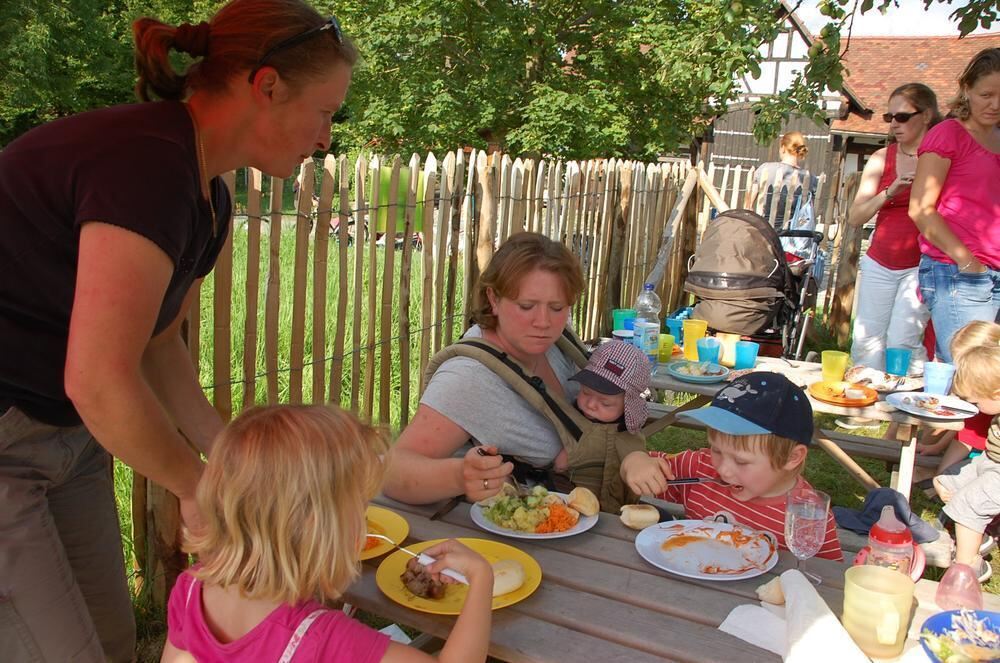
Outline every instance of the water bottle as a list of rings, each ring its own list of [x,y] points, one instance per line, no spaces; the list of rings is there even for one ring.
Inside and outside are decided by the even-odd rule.
[[[661,300],[654,290],[654,284],[650,283],[645,283],[642,291],[635,301],[636,319],[651,322],[660,323]]]
[[[635,304],[636,316],[634,327],[635,334],[634,339],[636,345],[647,357],[651,364],[655,366],[657,360],[659,340],[661,300],[655,292],[653,283],[646,283]]]
[[[905,575],[909,575],[914,553],[914,548],[912,536],[907,526],[896,518],[893,505],[886,505],[882,511],[879,521],[871,527],[869,537],[869,549],[866,564],[885,567],[897,570]]]

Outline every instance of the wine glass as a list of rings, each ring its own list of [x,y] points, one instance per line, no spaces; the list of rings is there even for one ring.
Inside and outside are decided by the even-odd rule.
[[[807,487],[795,487],[787,495],[785,519],[785,535],[786,545],[796,558],[796,568],[817,585],[821,583],[819,576],[805,571],[801,568],[802,561],[814,556],[821,548],[825,539],[830,498],[826,493]]]

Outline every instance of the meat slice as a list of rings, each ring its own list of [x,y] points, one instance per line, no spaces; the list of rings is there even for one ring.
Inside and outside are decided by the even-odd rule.
[[[424,566],[420,564],[416,558],[411,558],[407,563],[405,571],[401,575],[401,579],[409,591],[418,596],[429,599],[442,599],[445,593],[445,585],[441,582],[434,579]]]

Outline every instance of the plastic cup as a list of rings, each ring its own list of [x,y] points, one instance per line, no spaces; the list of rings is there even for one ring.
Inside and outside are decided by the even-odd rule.
[[[669,332],[675,339],[675,343],[679,344],[683,344],[682,326],[683,320],[682,318],[669,318],[664,320]]]
[[[751,341],[740,341],[735,344],[735,355],[734,368],[737,370],[753,368],[755,364],[759,350],[759,344]]]
[[[935,603],[943,610],[955,610],[963,608],[978,610],[983,609],[983,601],[981,587],[976,572],[968,565],[954,562],[947,570],[939,583],[935,596]]]
[[[622,329],[620,330],[614,330],[612,333],[612,337],[617,341],[628,342],[626,343],[633,344],[634,342],[634,330],[628,330]]]
[[[675,337],[671,334],[659,334],[658,357],[658,363],[668,363],[671,358],[675,341]]]
[[[950,391],[953,377],[955,372],[955,368],[952,364],[933,361],[935,362],[925,362],[924,367],[924,392],[934,394],[947,395]]]
[[[842,621],[844,627],[863,652],[873,658],[894,658],[900,654],[904,645],[910,620],[913,601],[914,583],[911,578],[896,570],[872,565],[852,566],[845,574],[844,601]]]
[[[912,353],[909,349],[898,347],[891,347],[885,349],[885,356],[886,372],[892,375],[899,376],[907,376]]]
[[[732,368],[735,364],[735,344],[740,341],[741,337],[739,334],[727,333],[720,333],[715,336],[722,345],[720,353],[720,363],[724,366]]]
[[[827,383],[842,382],[846,371],[849,357],[846,352],[828,350],[822,352],[822,373],[823,381]]]
[[[697,340],[705,337],[707,330],[707,321],[692,319],[685,319],[682,325],[684,344],[684,358],[691,361],[698,361]]]
[[[698,359],[701,362],[709,362],[714,364],[718,364],[721,347],[721,343],[716,338],[710,337],[698,339],[696,343]]]
[[[625,325],[625,319],[630,318],[634,319],[636,316],[636,311],[633,309],[613,309],[613,330],[622,329],[628,329]]]

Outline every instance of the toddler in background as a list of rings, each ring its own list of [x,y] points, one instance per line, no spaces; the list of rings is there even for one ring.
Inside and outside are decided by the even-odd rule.
[[[1000,344],[994,341],[970,349],[955,358],[956,370],[953,389],[958,395],[977,405],[981,413],[993,417],[988,430],[984,453],[971,460],[956,465],[947,473],[936,476],[933,483],[939,497],[945,502],[944,513],[955,522],[956,561],[976,568],[981,581],[989,577],[990,569],[979,553],[986,528],[994,517],[1000,514],[1000,422],[996,416],[1000,413]]]
[[[458,663],[485,661],[489,639],[493,583],[493,571],[484,558],[456,541],[447,541],[424,551],[438,560],[428,570],[435,574],[448,567],[465,574],[470,584],[467,598],[448,640],[437,658],[391,641],[387,636],[322,603],[337,599],[359,574],[359,556],[366,538],[366,506],[380,487],[387,444],[384,434],[334,406],[286,405],[250,409],[231,422],[216,440],[197,491],[197,502],[205,523],[203,530],[190,536],[187,549],[199,557],[199,563],[179,577],[168,602],[168,637],[161,660],[166,663],[196,660],[200,662],[313,661],[352,663],[412,663],[437,660]]]
[[[630,453],[623,461],[620,474],[630,489],[640,495],[649,495],[684,506],[686,517],[694,519],[713,519],[723,515],[727,522],[735,522],[773,534],[779,546],[786,549],[784,526],[787,494],[793,489],[810,486],[801,475],[813,434],[813,412],[803,390],[778,373],[753,372],[735,380],[718,392],[709,406],[680,414],[678,418],[696,421],[707,426],[709,449],[685,450],[674,456],[656,451]],[[843,557],[832,512],[829,512],[823,544],[816,556],[841,561]],[[718,478],[727,485],[710,482],[669,486],[666,480],[676,478]]]

